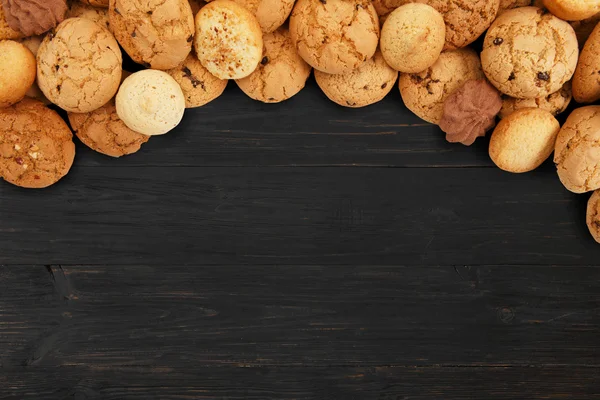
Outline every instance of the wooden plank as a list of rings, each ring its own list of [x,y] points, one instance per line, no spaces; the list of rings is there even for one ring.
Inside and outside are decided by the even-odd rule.
[[[486,264],[581,265],[595,264],[600,258],[600,246],[593,241],[585,225],[585,196],[572,195],[562,188],[551,166],[531,174],[511,175],[495,169],[257,168],[171,168],[149,167],[78,167],[64,180],[54,187],[37,193],[3,184],[0,193],[0,264],[287,264],[476,265]]]
[[[373,368],[336,367],[330,368],[247,368],[225,367],[220,368],[198,367],[191,361],[178,368],[160,369],[119,369],[109,370],[89,368],[31,369],[4,371],[0,378],[0,396],[3,400],[56,399],[118,400],[247,399],[320,400],[325,399],[362,400],[366,399],[389,400],[427,400],[434,399],[457,400],[480,399],[596,399],[600,386],[598,368],[565,367],[531,368],[415,368],[411,367]]]
[[[58,369],[77,367],[96,371],[143,368],[164,371],[190,367],[314,367],[441,366],[445,367],[552,366],[599,367],[598,329],[600,324],[600,267],[544,267],[506,266],[473,268],[435,267],[428,268],[365,266],[226,266],[208,267],[167,265],[163,266],[105,266],[54,267],[2,266],[0,344],[3,371],[23,366]]]
[[[487,151],[487,140],[480,140],[472,148],[446,143],[444,133],[435,126],[425,123],[405,108],[397,88],[382,102],[360,110],[344,108],[329,101],[311,78],[306,89],[294,98],[280,104],[264,104],[249,99],[232,82],[223,96],[207,106],[187,111],[183,122],[176,130],[164,136],[152,138],[138,154],[117,160],[95,153],[79,143],[76,162],[83,166],[161,166],[312,166],[316,165],[409,166],[492,166]]]

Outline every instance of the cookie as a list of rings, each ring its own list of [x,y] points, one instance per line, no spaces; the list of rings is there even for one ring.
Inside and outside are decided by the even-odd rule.
[[[558,136],[556,143],[554,160],[560,180],[569,191],[576,193],[582,193],[595,190],[600,188],[600,148],[598,144],[600,140],[600,106],[587,106],[576,109],[569,115]]]
[[[244,7],[255,15],[261,27],[262,32],[266,34],[274,31],[283,25],[288,18],[294,5],[294,0],[232,0]]]
[[[499,10],[498,13],[500,13],[506,10],[520,7],[529,6],[532,4],[531,0],[500,0]]]
[[[369,0],[298,0],[290,16],[289,28],[293,42],[299,54],[306,62],[317,70],[331,74],[342,74],[352,71],[365,61],[371,58],[377,49],[379,37],[379,24],[378,17],[373,6]]]
[[[572,77],[577,65],[578,53],[577,39],[573,28],[566,22],[536,7],[524,7],[507,11],[500,15],[489,29],[485,39],[481,59],[484,71],[490,82],[506,95],[517,98],[538,98],[545,97],[559,90]]]
[[[206,69],[215,76],[222,79],[241,79],[251,74],[256,68],[262,58],[263,44],[261,28],[255,16],[244,7],[234,2],[226,0],[219,0],[208,4],[200,10],[196,17],[196,36],[194,41],[195,49],[198,58]]]
[[[72,138],[72,133],[67,125],[57,113],[35,100],[27,98],[11,107],[0,109],[0,177],[6,181],[15,185],[27,188],[43,188],[54,184],[67,174],[73,164],[75,153],[75,148]]]
[[[69,121],[78,138],[86,145],[97,152],[113,157],[119,157],[134,153],[140,150],[142,144],[146,143],[150,137],[134,131],[128,128],[118,116],[114,99],[102,107],[90,113],[81,114],[79,113],[68,113]]]
[[[483,34],[489,27],[495,19],[499,9],[499,4],[500,0],[421,0],[417,2],[429,4],[443,15],[446,26],[446,39],[445,50],[465,47],[473,42]]]
[[[262,60],[257,68],[250,76],[236,81],[239,88],[247,95],[253,99],[267,103],[277,103],[288,99],[300,92],[304,87],[312,69],[298,54],[293,44],[288,30],[281,28],[278,30],[264,36],[264,50]]]
[[[19,39],[25,36],[20,32],[11,28],[8,24],[6,20],[4,12],[3,7],[0,6],[0,40],[10,40]]]
[[[600,22],[600,13],[598,13],[593,16],[589,18],[579,21],[574,21],[570,23],[574,29],[577,37],[580,49],[583,49],[585,43],[598,23]]]
[[[592,17],[594,15],[600,12],[600,1],[596,0],[543,0],[544,6],[553,14],[559,18],[568,21],[577,21]]]
[[[442,15],[432,7],[425,4],[418,4],[411,3],[402,6],[393,11],[388,17],[381,31],[380,49],[387,63],[393,68],[401,72],[410,73],[420,72],[430,67],[439,57],[445,43],[446,27]]]
[[[388,65],[380,51],[377,51],[373,57],[362,64],[355,70],[342,75],[337,75],[327,74],[320,71],[315,71],[315,77],[318,84],[321,89],[330,100],[345,107],[357,108],[367,106],[379,102],[391,91],[398,77],[398,72]]]
[[[202,106],[212,101],[220,96],[226,88],[228,81],[218,78],[213,75],[203,66],[195,55],[191,53],[181,65],[173,69],[165,71],[177,81],[181,88],[185,97],[186,108],[193,108]]]
[[[106,104],[115,94],[119,86],[122,72],[122,56],[118,45],[112,34],[105,28],[87,19],[81,18],[71,18],[64,21],[56,28],[55,32],[47,35],[44,39],[38,51],[37,59],[38,69],[37,80],[41,90],[50,101],[68,112],[74,112],[83,113],[90,112]]]
[[[71,2],[69,8],[67,12],[67,18],[75,18],[79,17],[88,19],[106,28],[112,32],[110,25],[109,19],[108,8],[103,8],[95,7],[79,2]]]
[[[586,224],[588,228],[590,233],[593,237],[596,242],[600,243],[600,190],[595,190],[589,199],[587,204],[586,217]]]
[[[6,21],[11,28],[22,33],[26,36],[40,35],[55,27],[64,20],[67,9],[66,0],[1,0]]]
[[[82,4],[100,8],[108,8],[109,6],[109,0],[79,0]]]
[[[18,40],[29,49],[35,57],[37,57],[37,53],[40,46],[43,40],[43,36],[34,36]],[[31,98],[36,99],[47,105],[52,104],[44,95],[35,81],[27,92],[26,96]]]
[[[533,99],[518,99],[503,95],[503,101],[502,108],[499,114],[499,118],[504,118],[519,109],[526,108],[538,108],[550,112],[552,115],[557,116],[566,110],[572,99],[572,94],[571,83],[567,82],[559,91],[543,98]]]
[[[557,136],[560,129],[559,122],[547,111],[536,108],[527,108],[518,110],[501,120],[492,134],[489,146],[489,154],[493,162],[502,170],[514,173],[522,173],[532,171],[538,167],[552,154]]]
[[[397,8],[403,5],[414,2],[410,0],[373,0],[372,3],[378,16],[383,17],[387,16],[393,11]]]
[[[158,2],[149,0],[111,0],[109,7],[109,19],[112,30],[117,40],[133,61],[148,68],[163,70],[174,68],[184,61],[191,51],[194,32],[194,18],[188,0],[166,0]]]
[[[572,82],[573,88],[573,96],[576,101],[580,103],[591,103],[600,99],[600,26],[598,24],[587,40],[581,53],[579,59]]]
[[[469,48],[443,52],[435,64],[426,70],[415,74],[400,74],[399,86],[403,101],[409,110],[425,121],[436,124],[440,122],[443,112],[443,104],[450,94],[470,80],[484,79],[484,74],[481,68],[479,57],[475,51]]]
[[[116,96],[116,107],[118,116],[130,130],[147,135],[162,135],[174,129],[182,120],[185,109],[185,97],[178,83],[166,72],[155,70],[144,70],[133,74],[124,80]]]
[[[0,43],[0,108],[10,106],[22,100],[35,81],[36,73],[36,61],[34,56],[30,50],[22,44],[11,40],[2,40]]]

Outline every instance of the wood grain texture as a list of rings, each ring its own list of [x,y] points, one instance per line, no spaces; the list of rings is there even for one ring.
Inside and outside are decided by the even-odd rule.
[[[318,368],[399,366],[430,367],[566,366],[599,367],[598,329],[600,322],[600,269],[596,267],[545,267],[505,266],[472,268],[444,267],[425,268],[372,266],[219,266],[211,267],[166,265],[162,266],[86,266],[60,267],[24,266],[2,267],[0,343],[2,370],[75,367],[85,370],[155,369],[159,371],[228,367]]]
[[[287,168],[176,168],[142,167],[123,168],[116,167],[78,167],[63,181],[48,190],[33,192],[5,185],[0,193],[0,264],[305,264],[456,265],[517,264],[548,265],[591,265],[600,260],[600,248],[590,236],[585,225],[585,204],[588,196],[575,196],[563,189],[551,166],[531,174],[511,175],[496,169]]]
[[[404,167],[483,166],[488,167],[493,165],[487,153],[487,140],[480,140],[471,148],[446,142],[444,133],[436,126],[425,123],[405,108],[397,88],[381,103],[362,109],[350,109],[341,107],[329,101],[311,78],[306,89],[292,99],[279,104],[263,104],[250,99],[231,83],[223,96],[204,107],[187,110],[182,124],[175,130],[166,135],[152,138],[139,153],[117,160],[95,153],[78,142],[76,165],[105,167],[156,166],[162,167],[175,166],[395,166]]]

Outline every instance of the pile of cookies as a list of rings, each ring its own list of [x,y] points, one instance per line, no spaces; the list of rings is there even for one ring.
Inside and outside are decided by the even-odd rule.
[[[556,116],[566,110],[573,99],[582,105],[600,101],[600,0],[214,0],[206,3],[201,0],[0,0],[0,178],[27,189],[51,186],[68,173],[75,154],[72,131],[90,148],[114,158],[134,153],[152,136],[166,134],[181,122],[186,108],[202,107],[221,95],[230,79],[250,98],[266,103],[282,102],[301,92],[313,70],[318,85],[329,99],[344,107],[361,108],[381,101],[397,83],[405,106],[425,121],[439,125],[450,142],[470,145],[493,129],[488,155],[499,168],[518,174],[538,168],[553,152],[559,178],[567,189],[576,193],[595,191],[588,206],[588,225],[596,240],[600,241],[600,119],[600,106],[585,106],[574,110],[561,128]],[[124,53],[141,68],[133,74],[123,70]],[[68,113],[68,123],[51,107],[58,107]],[[483,49],[474,50],[480,37]]]

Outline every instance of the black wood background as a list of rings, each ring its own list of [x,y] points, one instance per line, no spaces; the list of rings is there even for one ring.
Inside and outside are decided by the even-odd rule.
[[[396,90],[380,104],[356,111],[330,104],[312,81],[298,96],[278,106],[252,102],[231,84],[223,97],[203,108],[189,111],[181,127],[166,136],[152,138],[139,154],[116,160],[96,154],[80,145],[72,173],[53,188],[34,192],[4,184],[0,186],[0,399],[514,399],[594,399],[600,394],[600,247],[590,238],[585,225],[586,196],[573,196],[562,187],[550,162],[531,174],[512,175],[496,169],[488,158],[486,139],[469,148],[448,144],[439,130],[407,112]]]

